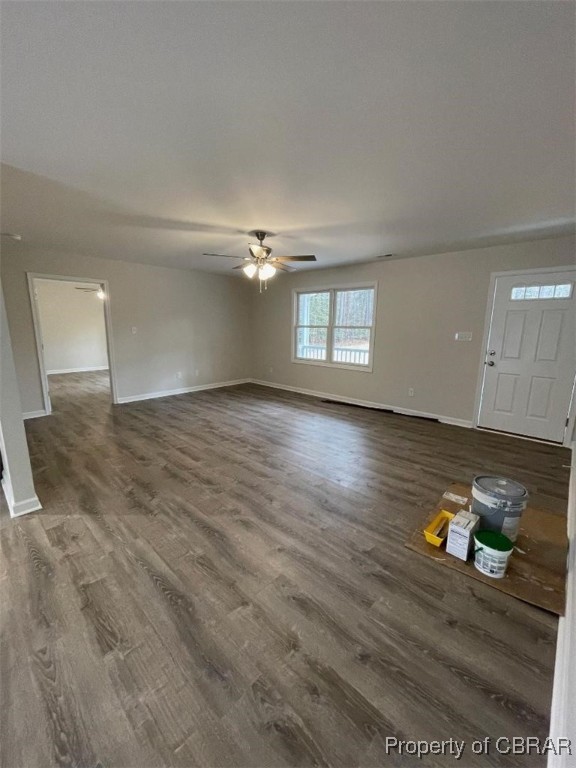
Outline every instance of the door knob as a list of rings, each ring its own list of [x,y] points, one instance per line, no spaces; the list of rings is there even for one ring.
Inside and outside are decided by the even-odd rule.
[[[494,366],[495,364],[495,362],[491,360],[490,361],[486,361],[485,364],[489,366]]]

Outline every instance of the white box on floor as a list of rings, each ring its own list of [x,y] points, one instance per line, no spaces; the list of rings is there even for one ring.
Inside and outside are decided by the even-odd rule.
[[[460,510],[450,522],[446,546],[446,551],[458,558],[466,561],[469,555],[474,533],[477,529],[479,524],[479,516],[466,510]]]

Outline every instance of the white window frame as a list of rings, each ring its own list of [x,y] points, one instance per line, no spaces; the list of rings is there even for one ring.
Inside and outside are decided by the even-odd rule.
[[[369,283],[347,283],[340,285],[331,285],[304,287],[292,290],[292,354],[291,359],[292,363],[342,369],[367,373],[373,373],[374,355],[374,344],[376,329],[378,282]],[[370,289],[374,291],[372,326],[361,326],[370,328],[369,361],[368,365],[348,363],[331,362],[333,346],[335,302],[335,294],[340,291],[357,290]],[[314,293],[327,292],[331,294],[330,309],[327,331],[327,360],[304,359],[296,357],[297,349],[297,333],[299,326],[297,322],[298,318],[298,298],[300,294]]]

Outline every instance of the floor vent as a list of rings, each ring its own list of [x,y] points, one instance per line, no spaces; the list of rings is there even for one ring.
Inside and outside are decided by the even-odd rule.
[[[433,422],[440,423],[440,419],[430,416],[415,414],[408,414],[401,411],[395,411],[395,409],[374,407],[356,403],[352,403],[330,399],[321,399],[322,403],[339,405],[384,413],[390,413],[414,419],[419,419]]]
[[[394,413],[393,409],[373,407],[360,404],[356,403],[352,403],[330,399],[322,399],[321,402],[329,404],[341,405],[350,407],[379,412],[390,413]]]

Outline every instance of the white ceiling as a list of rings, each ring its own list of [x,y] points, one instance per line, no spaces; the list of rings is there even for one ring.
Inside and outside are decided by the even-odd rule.
[[[227,260],[202,258],[203,250],[245,255],[249,229],[262,228],[279,234],[270,244],[276,253],[316,253],[319,266],[368,260],[389,252],[402,256],[568,232],[575,215],[574,95],[574,3],[557,2],[107,2],[50,2],[2,2],[2,71],[3,231],[21,232],[25,241],[7,248],[44,247],[151,263],[227,271],[231,265]]]

